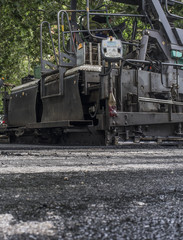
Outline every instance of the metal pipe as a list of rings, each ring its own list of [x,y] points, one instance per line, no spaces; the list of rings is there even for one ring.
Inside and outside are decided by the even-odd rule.
[[[49,22],[48,21],[44,21],[41,23],[40,30],[40,49],[41,65],[41,69],[43,69],[43,48],[42,44],[43,40],[43,25],[46,24],[48,25],[49,34],[50,36],[53,50],[56,63],[58,65],[57,57],[54,44],[51,32],[51,27]]]
[[[76,49],[75,47],[73,38],[72,33],[73,33],[71,27],[68,15],[68,13],[64,11],[61,12],[62,27],[62,31],[63,47],[65,52],[69,54],[73,54],[76,53]],[[71,50],[71,52],[66,49],[65,44],[65,38],[64,25],[65,27],[64,20],[64,15],[66,15],[67,21],[69,27],[69,31],[71,38],[70,38],[72,45],[74,51],[72,52]]]
[[[148,64],[157,64],[157,62],[155,61],[139,60],[135,59],[121,59],[127,62],[141,63]],[[161,65],[167,66],[182,67],[183,69],[183,64],[169,63],[167,63],[161,62]]]
[[[112,29],[108,28],[103,28],[101,29],[90,29],[91,33],[93,31],[97,32],[95,31],[108,31]],[[88,32],[88,30],[73,30],[72,33],[77,33],[84,32]],[[69,31],[64,31],[64,33],[69,33]]]
[[[139,101],[139,73],[138,69],[136,69],[134,75],[135,73],[135,80],[137,88],[137,98]],[[138,100],[137,102],[137,111],[139,112],[140,107],[139,102]]]
[[[182,19],[183,19],[183,17],[175,14],[170,13],[168,9],[168,2],[169,1],[165,0],[165,9],[168,15],[175,18]],[[183,5],[183,2],[174,1],[170,1],[175,3],[178,4]]]
[[[64,10],[67,12],[87,12],[87,10],[72,10],[68,9],[70,10]],[[103,11],[100,9],[93,9],[90,11],[94,12],[98,12]],[[106,11],[106,10],[102,10],[104,11]]]
[[[137,20],[135,17],[135,21],[133,23],[133,30],[131,40],[133,41],[135,39],[137,30]]]
[[[57,15],[58,32],[58,42],[59,58],[59,64],[61,64],[61,46],[60,31],[60,14],[63,14],[61,15],[62,17],[62,29],[63,45],[64,49],[68,54],[72,54],[76,53],[76,50],[74,45],[74,41],[72,36],[72,32],[68,16],[68,13],[66,11],[60,10]],[[68,49],[65,48],[65,43],[64,39],[65,41],[64,32],[65,34],[64,29],[64,22],[63,17],[65,13],[66,15],[66,16],[68,23],[69,27],[69,31],[68,32],[70,33],[71,37],[72,44],[74,48],[74,52],[70,52],[66,50]]]
[[[138,101],[145,102],[158,103],[163,104],[174,105],[183,106],[183,102],[181,102],[170,100],[157,99],[153,98],[139,97],[138,96]]]
[[[89,15],[98,15],[102,16],[100,15],[107,16],[117,16],[121,17],[119,16],[128,17],[138,17],[143,18],[141,17],[146,17],[146,15],[138,14],[131,14],[117,13],[109,13],[95,12],[89,12]]]
[[[89,59],[91,66],[93,64],[92,57],[92,44],[93,43],[89,42]]]
[[[101,46],[99,42],[98,45],[98,65],[101,65]]]
[[[46,24],[48,25],[49,33],[51,40],[54,54],[55,60],[58,66],[57,56],[55,50],[55,48],[52,36],[51,31],[50,23],[46,21],[44,21],[41,23],[40,30],[40,49],[41,65],[41,73],[43,72],[44,68],[43,53],[43,48],[42,44],[43,38],[42,40],[43,34],[43,25]],[[41,79],[41,99],[44,95],[45,97],[45,78],[42,74]]]

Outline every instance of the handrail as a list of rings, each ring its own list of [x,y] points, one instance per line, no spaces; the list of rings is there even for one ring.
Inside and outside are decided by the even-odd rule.
[[[88,32],[91,37],[101,39],[105,39],[102,37],[96,36],[92,34],[92,32],[90,28],[90,15],[111,16],[117,16],[121,17],[119,16],[130,17],[143,17],[147,18],[147,15],[139,14],[132,14],[116,13],[110,13],[96,12],[92,12],[90,11],[90,7],[89,0],[86,0],[86,4],[87,16],[87,28]]]
[[[40,51],[41,63],[41,67],[42,71],[44,67],[43,64],[43,25],[46,24],[48,25],[49,34],[51,39],[52,45],[53,50],[56,63],[58,66],[58,62],[56,53],[54,44],[52,36],[50,23],[48,21],[44,21],[41,23],[40,30]]]
[[[161,65],[168,66],[179,67],[183,68],[183,64],[170,63],[166,62],[149,61],[145,60],[131,59],[120,59],[123,60],[129,63],[132,62],[136,63],[140,63],[149,65],[152,64],[156,64],[160,63]]]
[[[166,13],[170,16],[174,18],[181,19],[183,19],[183,16],[181,16],[174,14],[170,13],[168,9],[168,1],[172,2],[173,3],[179,4],[183,6],[183,2],[181,2],[174,0],[165,0],[165,7]]]
[[[58,41],[59,57],[59,64],[61,64],[61,47],[60,30],[60,14],[61,16],[61,21],[62,33],[63,47],[65,52],[69,54],[76,54],[76,48],[75,48],[73,36],[72,37],[73,32],[71,28],[70,22],[69,20],[68,13],[64,10],[60,10],[57,15],[58,27]],[[69,52],[66,48],[65,43],[65,38],[64,33],[65,35],[64,26],[64,15],[66,15],[67,20],[69,28],[69,29],[68,33],[69,32],[71,36],[72,45],[74,49],[74,51],[73,52]]]
[[[121,17],[119,16],[126,17],[146,17],[146,15],[140,14],[132,14],[118,13],[106,13],[98,12],[94,13],[96,12],[90,12],[89,10],[89,15],[98,15],[102,16],[100,15],[107,16],[117,16]]]

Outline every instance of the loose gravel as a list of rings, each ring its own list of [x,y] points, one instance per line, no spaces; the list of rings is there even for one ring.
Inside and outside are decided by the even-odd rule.
[[[0,145],[0,200],[0,239],[10,240],[27,239],[49,239],[54,240],[86,239],[149,240],[176,240],[183,239],[183,149],[173,148],[129,148],[125,149],[119,148],[57,148],[53,149],[26,147],[19,149],[16,145],[11,148],[5,145]]]

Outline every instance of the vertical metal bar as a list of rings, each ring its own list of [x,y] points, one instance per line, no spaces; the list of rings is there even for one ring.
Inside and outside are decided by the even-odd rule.
[[[49,33],[51,40],[54,53],[55,60],[57,65],[58,65],[57,57],[55,49],[54,42],[52,36],[50,23],[48,23]]]
[[[61,46],[60,32],[60,15],[61,11],[59,11],[57,16],[57,20],[58,32],[58,44],[59,58],[59,66],[61,63],[61,55],[60,52],[61,54],[61,49],[60,44]]]
[[[72,36],[72,32],[69,20],[68,15],[66,11],[60,10],[57,15],[58,32],[58,43],[59,59],[59,94],[62,95],[64,94],[64,70],[62,66],[62,62],[61,49],[60,28],[60,14],[63,14],[61,15],[62,17],[62,33],[63,41],[64,42],[65,39],[64,36],[64,24],[63,26],[64,22],[64,15],[65,13],[68,22],[70,34],[71,35],[71,39],[74,49],[74,54],[76,51],[74,44],[74,41]],[[62,46],[65,46],[65,43],[62,44],[64,45]]]
[[[43,23],[42,21],[40,28],[40,51],[41,65],[41,72],[43,69],[43,59],[42,48],[43,50],[42,43],[42,33]]]
[[[43,45],[42,41],[42,37],[43,27],[44,22],[42,22],[40,28],[40,50],[41,64],[41,73],[42,73],[43,69],[44,69],[43,56],[43,48],[42,43]],[[45,94],[45,92],[44,89],[45,91],[44,84],[44,79],[42,75],[42,74],[41,75],[41,96],[42,98]]]
[[[98,65],[101,65],[101,46],[99,42],[98,45]]]
[[[41,23],[40,30],[40,49],[41,65],[41,73],[43,73],[44,69],[43,53],[43,25],[46,24],[48,25],[49,34],[51,39],[54,55],[56,63],[58,66],[58,61],[56,53],[54,44],[52,36],[51,31],[50,23],[46,21],[44,21]],[[45,77],[41,76],[41,97],[45,96]]]
[[[168,105],[168,111],[169,117],[169,121],[172,121],[172,105]]]
[[[92,44],[93,43],[89,42],[89,59],[91,66],[93,64],[92,57]]]
[[[63,48],[66,53],[71,54],[76,54],[76,48],[74,42],[74,40],[72,34],[72,30],[69,19],[68,14],[66,11],[61,10],[60,12],[61,14],[61,20],[62,34],[62,38]],[[70,38],[72,45],[73,51],[69,52],[69,50],[68,52],[65,46],[65,36],[64,25],[65,27],[64,20],[64,15],[66,15],[67,21],[69,28]],[[60,16],[59,17],[60,19]]]
[[[179,101],[179,70],[180,69],[176,68],[176,83],[177,87],[176,85],[177,89],[177,97],[176,101]],[[176,109],[179,114],[181,111],[181,106],[177,106],[177,107]]]
[[[46,21],[44,21],[41,23],[40,32],[40,50],[41,54],[40,52],[41,58],[41,69],[43,70],[44,67],[43,62],[43,55],[42,51],[43,53],[42,40],[43,42],[42,38],[43,30],[43,25],[46,24],[48,25],[49,34],[50,36],[53,50],[56,63],[58,66],[58,62],[56,53],[54,43],[52,36],[50,23]]]
[[[84,41],[83,45],[84,53],[84,64],[86,64],[86,45]]]
[[[161,70],[161,74],[160,72],[161,76],[161,82],[163,86],[163,67],[162,62],[160,62]]]
[[[177,102],[179,99],[179,71],[177,67],[176,70],[176,77],[177,91]]]
[[[73,41],[71,26],[69,21],[68,14],[66,11],[60,10],[57,15],[57,19],[58,31],[58,42],[59,58],[59,63],[60,65],[62,61],[60,53],[61,53],[61,41],[60,34],[61,36],[60,31],[60,14],[63,14],[61,15],[62,17],[62,31],[63,43],[63,47],[65,47],[65,44],[64,39],[65,41],[64,32],[64,21],[63,17],[65,13],[67,20],[69,28],[69,30],[71,38],[72,43],[74,50],[74,52],[68,52],[65,48],[64,51],[65,49],[67,53],[71,54],[76,53],[76,49],[74,43],[74,39]]]
[[[87,28],[90,35],[90,30],[89,32],[90,26],[89,13],[90,6],[89,5],[89,0],[87,0],[86,3],[87,19]]]
[[[136,35],[137,31],[137,18],[135,18],[135,21],[133,23],[133,30],[132,34],[131,41],[135,40]]]
[[[120,86],[119,87],[120,96],[119,103],[119,110],[122,111],[123,111],[123,94],[122,90],[123,92],[122,82],[123,78],[122,80],[123,68],[125,62],[124,61],[120,69],[120,74],[119,78],[120,76],[119,82]]]
[[[139,104],[139,81],[138,76],[139,78],[138,69],[136,69],[135,72],[135,80],[137,87],[137,111],[139,112],[140,107]]]
[[[62,96],[64,92],[63,89],[63,71],[61,65],[62,60],[61,53],[61,46],[60,31],[60,13],[63,11],[59,11],[57,17],[57,19],[58,23],[57,21],[58,27],[58,43],[59,59],[59,91]]]
[[[64,83],[63,85],[64,79],[64,72],[63,67],[59,66],[59,94],[62,95],[64,94]]]

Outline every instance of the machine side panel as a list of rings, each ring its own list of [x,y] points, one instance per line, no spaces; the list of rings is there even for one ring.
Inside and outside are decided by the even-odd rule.
[[[58,89],[58,79],[52,81],[45,84],[46,92],[47,96],[46,97],[42,99],[43,103],[43,113],[41,122],[61,121],[64,120],[83,120],[83,110],[80,97],[78,86],[79,74],[77,74],[64,78],[64,93],[66,93],[62,96],[58,94],[57,95],[56,89]]]
[[[8,113],[8,126],[24,126],[29,123],[35,123],[36,121],[36,103],[38,91],[38,83],[36,80],[34,84],[34,81],[29,84],[25,84],[21,86],[21,88],[18,87],[13,90],[10,96],[10,99]]]

